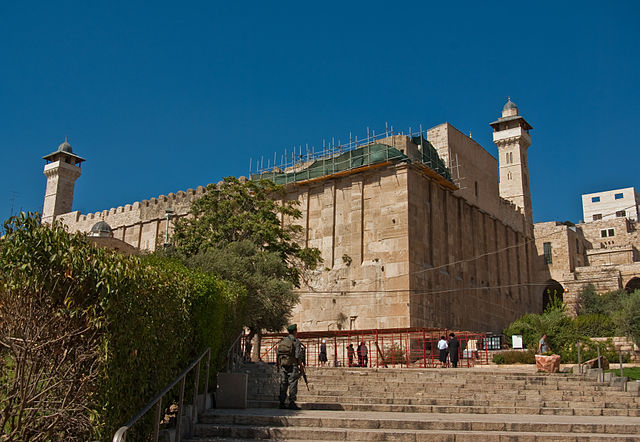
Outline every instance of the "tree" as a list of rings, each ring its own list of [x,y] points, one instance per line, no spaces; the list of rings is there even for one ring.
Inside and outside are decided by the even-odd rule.
[[[636,290],[621,301],[621,308],[613,313],[612,312],[613,320],[621,334],[631,337],[636,344],[636,345],[640,345],[640,291]]]
[[[292,222],[302,217],[296,201],[287,201],[284,197],[284,188],[267,180],[255,181],[241,181],[234,177],[226,177],[219,185],[210,185],[204,195],[193,203],[189,216],[177,221],[174,232],[175,252],[190,265],[243,285],[247,292],[245,324],[249,329],[246,348],[250,350],[250,342],[254,335],[262,330],[280,331],[289,319],[291,311],[299,299],[293,288],[298,287],[306,269],[315,268],[321,261],[319,249],[301,247],[296,240],[303,228]]]

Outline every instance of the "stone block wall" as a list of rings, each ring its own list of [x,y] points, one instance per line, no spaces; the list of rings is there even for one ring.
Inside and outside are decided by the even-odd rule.
[[[123,241],[140,250],[153,251],[163,243],[166,231],[166,209],[171,208],[174,212],[174,216],[169,224],[170,235],[173,221],[178,217],[187,215],[192,202],[205,192],[205,188],[201,186],[195,190],[191,189],[153,198],[99,212],[83,215],[78,211],[71,212],[60,215],[56,219],[61,221],[68,227],[71,232],[84,232],[88,233],[93,225],[102,220],[106,222],[112,229],[115,238]]]
[[[504,223],[429,179],[418,171],[411,169],[409,175],[410,191],[409,198],[409,233],[411,273],[411,327],[447,327],[483,331],[500,331],[511,322],[526,312],[536,312],[541,310],[542,298],[537,296],[530,283],[533,276],[533,266],[531,240]]]
[[[319,330],[345,328],[391,328],[409,327],[408,263],[407,165],[389,167],[376,167],[364,172],[297,185],[288,192],[287,198],[298,200],[304,217],[296,222],[304,227],[301,242],[310,247],[317,247],[322,253],[323,263],[321,268],[309,275],[305,285],[300,289],[301,301],[294,311],[293,321],[301,324],[304,330]]]

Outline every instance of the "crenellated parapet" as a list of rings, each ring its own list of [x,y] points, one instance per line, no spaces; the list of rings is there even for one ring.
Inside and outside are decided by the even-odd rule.
[[[153,251],[158,247],[159,237],[163,237],[167,230],[167,209],[171,210],[169,218],[169,232],[172,229],[172,225],[176,218],[186,216],[189,212],[191,204],[205,193],[208,186],[200,186],[195,189],[189,189],[168,194],[98,212],[83,214],[78,211],[71,212],[60,215],[56,218],[65,224],[71,232],[88,232],[98,221],[105,221],[111,228],[115,237],[141,250]]]

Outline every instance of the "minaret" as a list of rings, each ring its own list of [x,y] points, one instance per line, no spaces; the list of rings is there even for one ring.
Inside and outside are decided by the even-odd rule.
[[[43,223],[52,223],[58,215],[71,212],[72,208],[75,181],[81,174],[80,164],[86,160],[74,154],[70,145],[65,136],[65,141],[59,145],[57,150],[43,157],[47,162],[44,168],[44,174],[47,179],[42,218]]]
[[[532,128],[526,120],[519,114],[517,106],[509,98],[503,109],[502,116],[496,121],[489,124],[494,128],[493,139],[498,148],[499,158],[499,189],[501,197],[510,201],[523,211],[526,222],[525,231],[532,234],[532,209],[528,167],[527,150],[531,143],[529,132]]]

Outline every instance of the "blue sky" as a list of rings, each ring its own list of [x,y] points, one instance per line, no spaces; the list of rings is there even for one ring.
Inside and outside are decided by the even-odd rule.
[[[322,145],[322,140],[366,134],[366,127],[382,131],[387,121],[398,129],[433,126],[448,121],[496,155],[488,123],[496,119],[509,95],[534,128],[529,156],[534,221],[581,220],[580,194],[636,185],[639,141],[636,129],[640,111],[639,2],[627,1],[595,2],[449,2],[260,2],[149,2],[115,1],[103,2],[1,2],[0,7],[0,134],[5,154],[0,176],[0,219],[20,210],[41,210],[45,185],[42,156],[56,149],[67,134],[76,154],[87,158],[76,186],[74,210],[93,212],[217,181],[226,175],[248,175],[250,158],[272,158],[295,145]]]

